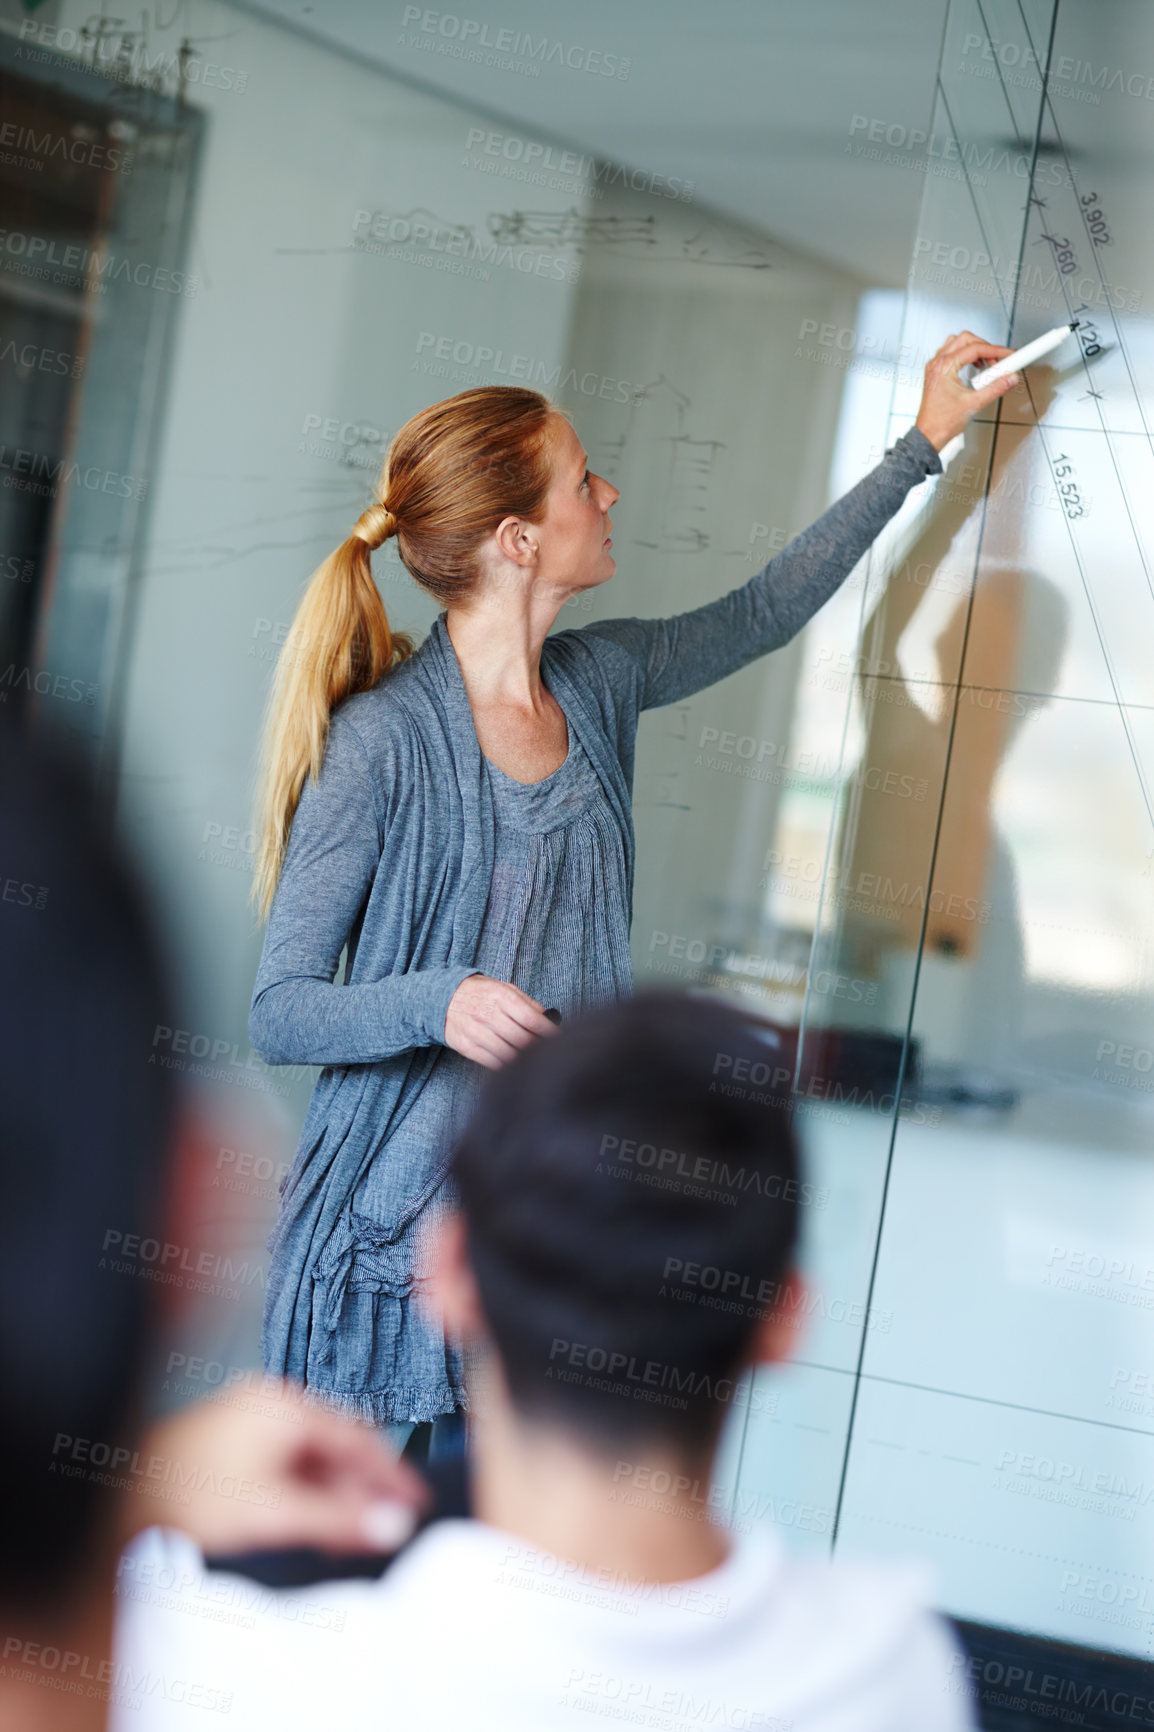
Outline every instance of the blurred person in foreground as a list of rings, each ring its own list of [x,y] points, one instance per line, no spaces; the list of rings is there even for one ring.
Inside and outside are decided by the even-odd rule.
[[[421,1481],[391,1457],[373,1431],[305,1403],[289,1384],[267,1378],[254,1398],[202,1403],[148,1429],[144,1370],[158,1309],[156,1284],[113,1271],[100,1253],[110,1225],[143,1236],[171,1231],[170,1172],[177,1160],[197,1156],[197,1130],[175,1073],[149,1063],[156,1026],[171,1021],[167,970],[139,877],[93,804],[84,768],[72,752],[31,738],[0,717],[0,1441],[0,1470],[5,1514],[0,1563],[0,1724],[9,1732],[48,1728],[101,1732],[125,1702],[176,1698],[225,1709],[227,1680],[208,1687],[154,1669],[127,1679],[112,1651],[116,1576],[121,1548],[139,1529],[158,1520],[181,1526],[206,1553],[304,1545],[341,1552],[372,1551],[412,1528],[427,1495]]]
[[[804,1186],[787,1105],[735,1079],[760,1075],[767,1049],[737,1009],[679,994],[645,993],[583,1012],[552,1039],[532,1043],[488,1077],[454,1154],[455,1209],[441,1222],[432,1287],[442,1323],[465,1343],[474,1431],[467,1518],[430,1524],[375,1581],[330,1583],[268,1596],[245,1625],[207,1617],[212,1605],[242,1606],[240,1579],[207,1572],[192,1542],[154,1528],[125,1554],[119,1654],[127,1667],[229,1684],[233,1725],[278,1727],[357,1724],[478,1731],[588,1726],[590,1713],[674,1728],[699,1724],[812,1732],[956,1732],[973,1725],[946,1623],[930,1610],[920,1568],[791,1556],[771,1525],[726,1526],[724,1489],[713,1481],[721,1427],[755,1392],[754,1367],[788,1356],[803,1293],[793,1266]],[[185,1704],[158,1698],[117,1727],[203,1725]]]

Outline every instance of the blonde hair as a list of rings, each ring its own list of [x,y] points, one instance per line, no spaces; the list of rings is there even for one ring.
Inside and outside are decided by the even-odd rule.
[[[371,570],[370,552],[395,533],[401,561],[419,585],[447,608],[468,596],[480,578],[478,554],[483,543],[507,514],[539,522],[552,480],[550,417],[565,414],[542,394],[524,387],[492,386],[468,390],[420,411],[400,429],[389,444],[375,499],[359,517],[349,537],[317,568],[303,595],[275,669],[263,722],[256,785],[256,856],[251,897],[263,921],[271,909],[299,799],[307,778],[320,776],[332,713],[345,698],[370,689],[415,651],[410,635],[392,630]]]

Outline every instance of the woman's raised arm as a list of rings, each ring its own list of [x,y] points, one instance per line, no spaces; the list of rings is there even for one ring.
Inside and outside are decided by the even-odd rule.
[[[641,708],[659,707],[687,697],[790,641],[840,586],[915,485],[942,468],[938,451],[963,429],[972,416],[1014,386],[1016,374],[979,391],[961,383],[957,372],[964,364],[1001,358],[1011,351],[965,332],[949,338],[927,365],[924,394],[915,425],[889,448],[881,462],[742,586],[696,609],[662,619],[624,618],[591,623],[584,632],[617,641],[642,667]]]

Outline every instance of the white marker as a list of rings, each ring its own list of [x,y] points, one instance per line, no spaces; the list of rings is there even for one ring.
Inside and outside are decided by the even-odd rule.
[[[980,389],[1038,360],[1058,346],[1078,327],[1079,320],[1068,324],[1055,327],[992,365],[979,369],[969,381],[973,389]]]

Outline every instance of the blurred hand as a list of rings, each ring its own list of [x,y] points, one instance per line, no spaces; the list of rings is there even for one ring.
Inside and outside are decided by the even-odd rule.
[[[950,336],[926,365],[924,391],[915,424],[938,452],[960,433],[973,416],[1015,387],[1020,382],[1020,374],[1014,373],[978,391],[958,378],[959,369],[966,364],[981,361],[992,363],[1012,353],[1012,349],[988,343],[970,331]]]
[[[406,1540],[431,1501],[431,1489],[415,1471],[395,1457],[372,1427],[306,1401],[296,1386],[271,1377],[262,1380],[260,1389],[234,1388],[194,1404],[151,1428],[137,1452],[139,1492],[156,1495],[127,1495],[125,1542],[146,1525],[170,1526],[187,1532],[206,1555],[301,1546],[332,1552],[394,1551]]]
[[[539,1036],[558,1033],[557,1025],[545,1015],[544,1007],[512,984],[477,973],[464,979],[451,997],[445,1021],[445,1044],[486,1068],[497,1069],[515,1057],[517,1051]]]

